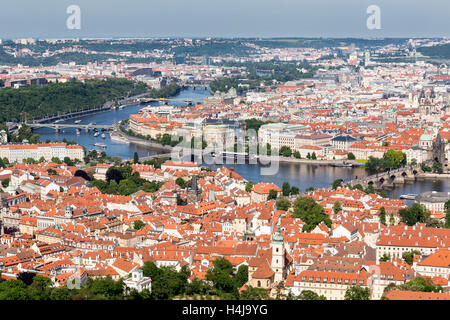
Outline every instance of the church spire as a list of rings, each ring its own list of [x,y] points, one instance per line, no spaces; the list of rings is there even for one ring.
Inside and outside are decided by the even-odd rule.
[[[284,241],[283,237],[281,233],[281,217],[279,217],[277,224],[276,231],[273,237],[273,241],[276,242],[282,242]]]

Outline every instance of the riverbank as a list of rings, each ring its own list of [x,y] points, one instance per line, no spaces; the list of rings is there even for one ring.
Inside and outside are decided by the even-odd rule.
[[[362,166],[355,161],[349,160],[319,160],[291,158],[279,156],[278,159],[279,162],[288,163],[300,163],[313,165],[328,166],[340,165],[346,163],[352,164],[356,167]],[[174,148],[167,145],[163,145],[157,142],[151,141],[137,137],[129,135],[120,130],[116,131],[110,133],[115,135],[119,137],[123,138],[127,140],[131,143],[140,144],[138,145],[146,146],[150,148],[155,149],[166,151],[170,151]]]
[[[131,143],[132,143],[158,150],[169,152],[172,150],[172,147],[167,145],[163,145],[159,143],[140,138],[129,135],[119,130],[115,130],[110,133],[110,136],[121,137],[119,138],[125,139]]]
[[[434,180],[439,179],[450,179],[450,173],[437,174],[435,173],[423,173],[419,175],[418,178],[425,179],[432,179]]]

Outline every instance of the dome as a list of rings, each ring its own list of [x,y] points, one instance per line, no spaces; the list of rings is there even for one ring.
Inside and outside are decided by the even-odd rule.
[[[421,135],[420,140],[421,141],[432,141],[432,139],[431,135],[425,133]]]

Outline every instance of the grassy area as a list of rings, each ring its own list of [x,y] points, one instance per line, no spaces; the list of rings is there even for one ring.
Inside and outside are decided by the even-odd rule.
[[[354,160],[358,163],[360,163],[364,164],[368,162],[368,160]]]

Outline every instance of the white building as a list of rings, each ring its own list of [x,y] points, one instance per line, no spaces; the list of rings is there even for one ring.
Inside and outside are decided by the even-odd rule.
[[[151,291],[151,285],[152,281],[149,277],[145,277],[144,278],[142,269],[136,269],[138,270],[134,270],[131,274],[131,278],[127,279],[124,280],[124,284],[129,288],[131,289],[135,289],[139,292],[143,291],[145,289],[149,289],[147,290]]]

